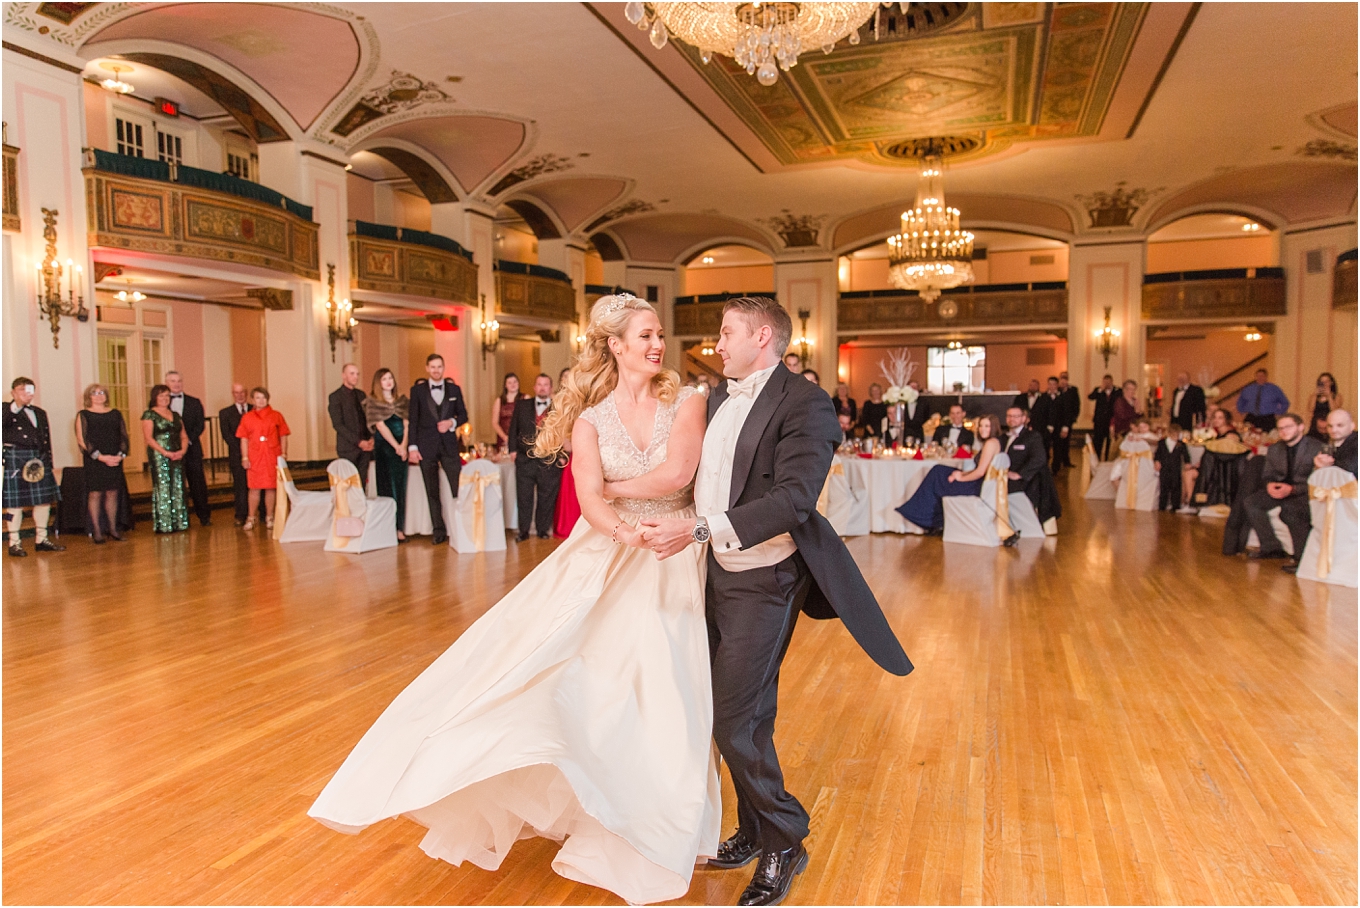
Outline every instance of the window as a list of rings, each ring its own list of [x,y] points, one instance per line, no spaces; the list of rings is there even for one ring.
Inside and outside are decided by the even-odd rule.
[[[182,137],[157,130],[157,149],[159,161],[179,166],[183,164],[183,158]]]
[[[143,125],[121,117],[115,117],[116,126],[117,152],[120,154],[137,157],[144,157],[144,134]]]
[[[249,158],[229,152],[227,154],[227,173],[238,178],[247,180],[251,179],[250,165]]]
[[[149,400],[151,388],[161,382],[162,372],[162,339],[158,337],[142,337],[142,364],[144,388],[143,393],[144,398]]]
[[[125,419],[130,419],[128,393],[128,361],[127,338],[123,336],[112,336],[101,332],[99,336],[100,349],[99,380],[108,389],[109,395],[108,406],[123,412]]]
[[[928,347],[927,364],[928,390],[932,393],[957,393],[960,388],[962,392],[969,393],[982,392],[985,387],[985,347],[979,346],[952,348],[945,347]]]

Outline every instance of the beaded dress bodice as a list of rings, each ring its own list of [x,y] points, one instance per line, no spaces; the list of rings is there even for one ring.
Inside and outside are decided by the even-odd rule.
[[[655,469],[666,461],[669,440],[676,413],[684,402],[699,391],[691,386],[680,389],[673,403],[658,402],[651,442],[645,451],[639,450],[620,419],[613,392],[598,404],[584,411],[581,415],[597,430],[604,481],[615,482],[636,478]],[[656,499],[617,499],[612,503],[619,515],[652,516],[676,512],[693,506],[693,481],[672,495]]]

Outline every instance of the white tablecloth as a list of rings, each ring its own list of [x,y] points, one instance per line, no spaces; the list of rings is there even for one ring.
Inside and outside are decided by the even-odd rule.
[[[917,460],[887,458],[875,459],[838,455],[837,462],[843,464],[851,489],[864,489],[864,494],[851,502],[851,513],[843,534],[849,536],[883,532],[922,535],[922,529],[904,519],[896,510],[914,493],[932,467],[942,464],[967,470],[975,466],[972,460],[959,461]]]
[[[408,469],[407,499],[405,518],[407,535],[430,535],[433,529],[423,477],[419,464],[409,464]],[[497,464],[501,474],[501,490],[505,527],[508,531],[517,529],[516,486],[514,464],[507,459]],[[444,505],[445,526],[451,528],[455,505],[448,488],[447,479],[441,471],[441,495]]]

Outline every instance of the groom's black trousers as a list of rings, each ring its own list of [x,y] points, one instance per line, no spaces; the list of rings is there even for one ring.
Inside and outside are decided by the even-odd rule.
[[[787,792],[773,741],[780,667],[810,584],[810,575],[802,557],[796,553],[777,565],[740,572],[724,571],[710,550],[708,561],[706,611],[714,696],[714,739],[732,777],[736,791],[739,828],[766,851],[792,848],[809,834],[809,816],[795,797]]]

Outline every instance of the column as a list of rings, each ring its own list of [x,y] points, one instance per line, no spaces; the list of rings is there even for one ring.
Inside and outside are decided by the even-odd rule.
[[[1070,250],[1068,287],[1069,307],[1068,336],[1068,369],[1072,385],[1082,393],[1083,409],[1078,425],[1089,428],[1094,405],[1084,398],[1106,372],[1112,375],[1117,386],[1128,378],[1138,381],[1140,395],[1147,393],[1144,384],[1145,338],[1141,318],[1142,281],[1145,268],[1145,242],[1138,241],[1073,245]],[[1104,309],[1111,306],[1111,326],[1121,332],[1119,351],[1111,356],[1107,365],[1095,346],[1095,332],[1104,327]]]
[[[491,442],[495,440],[494,429],[487,422],[490,402],[500,388],[494,355],[482,356],[480,328],[481,312],[476,305],[460,307],[458,332],[443,334],[440,350],[452,375],[462,388],[468,404],[473,441]],[[431,232],[454,239],[473,254],[473,260],[478,270],[478,297],[485,296],[489,316],[494,310],[496,300],[493,229],[494,207],[474,200],[431,205]]]
[[[810,311],[806,335],[812,342],[807,367],[817,372],[822,388],[834,389],[837,380],[838,358],[837,329],[837,308],[839,292],[838,264],[836,258],[818,249],[812,256],[783,256],[775,260],[774,275],[777,298],[791,316],[793,324],[793,337],[797,338],[802,330],[799,311]],[[798,352],[796,344],[791,344],[788,352]]]
[[[585,294],[585,240],[575,236],[553,239],[539,239],[539,264],[562,271],[570,277],[575,296],[575,307],[578,323],[562,325],[560,340],[555,343],[544,342],[541,346],[541,370],[552,377],[555,383],[559,372],[570,365],[574,355],[574,338],[578,325],[583,328],[588,319]]]
[[[1310,420],[1313,394],[1319,372],[1332,371],[1348,408],[1354,413],[1357,400],[1356,341],[1356,310],[1333,310],[1332,305],[1333,275],[1338,254],[1356,247],[1356,224],[1350,224],[1320,229],[1303,229],[1285,233],[1282,238],[1280,263],[1286,274],[1287,316],[1276,321],[1271,380],[1280,385],[1291,402],[1291,409]],[[1309,255],[1321,269],[1309,272]]]
[[[678,267],[671,265],[657,265],[626,262],[621,285],[639,298],[647,299],[649,287],[657,287],[656,299],[653,303],[657,310],[664,330],[668,336],[674,334],[674,301],[679,292],[680,278]],[[663,360],[663,366],[683,373],[680,344],[668,341]],[[606,269],[606,279],[610,277],[610,271]]]

